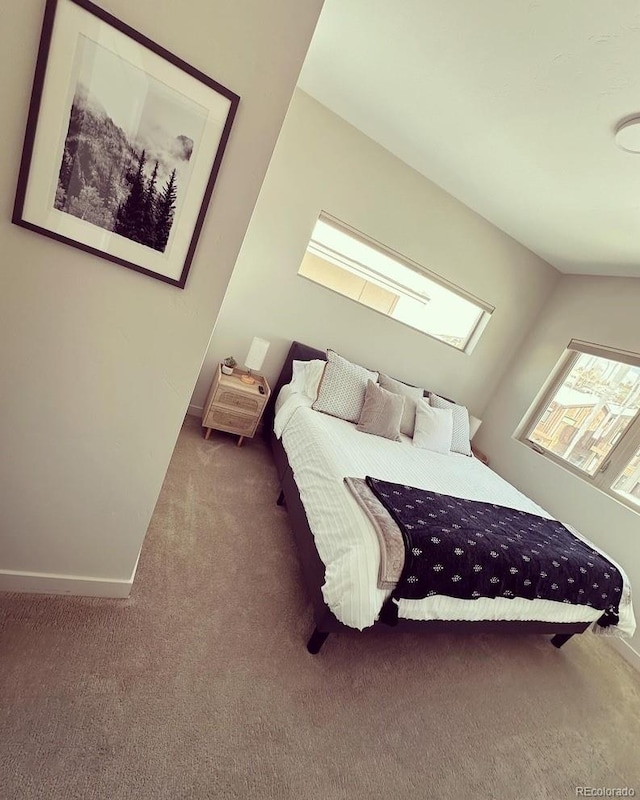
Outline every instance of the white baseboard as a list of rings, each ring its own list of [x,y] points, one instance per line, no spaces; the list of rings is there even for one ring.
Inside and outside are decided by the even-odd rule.
[[[0,591],[8,592],[35,593],[113,598],[125,598],[129,596],[134,576],[127,580],[121,580],[40,573],[19,572],[6,570],[0,570]]]
[[[190,404],[188,407],[187,414],[194,416],[202,417],[203,411],[203,407],[198,406]]]
[[[626,661],[638,670],[640,670],[640,655],[630,643],[625,640],[615,637],[603,637]]]

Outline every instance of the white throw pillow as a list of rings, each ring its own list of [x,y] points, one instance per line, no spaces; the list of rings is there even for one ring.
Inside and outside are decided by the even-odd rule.
[[[304,361],[294,360],[292,363],[292,375],[291,386],[294,391],[305,395],[314,401],[316,397],[320,381],[326,364],[325,360],[316,359],[309,361]]]
[[[348,421],[358,423],[362,410],[368,381],[378,382],[378,373],[370,371],[343,358],[333,351],[327,350],[327,360],[320,383],[316,399],[313,404],[313,409]]]
[[[324,360],[317,359],[307,362],[305,389],[306,395],[313,400],[315,400],[317,396],[320,382],[322,378],[326,363]]]
[[[395,394],[401,395],[405,398],[403,415],[400,428],[401,433],[411,437],[413,436],[415,424],[416,404],[422,400],[424,393],[423,389],[410,386],[402,383],[381,373],[379,377],[379,382],[381,387]]]
[[[305,389],[306,385],[306,371],[308,362],[293,360],[292,365],[292,378],[290,384],[292,390],[298,393],[306,393]]]
[[[451,450],[453,427],[453,413],[451,409],[443,409],[432,407],[427,398],[417,402],[413,443],[417,447],[448,455]]]
[[[444,399],[433,393],[432,392],[429,399],[432,407],[440,409],[451,409],[453,417],[453,431],[451,447],[451,451],[460,453],[464,455],[471,456],[469,421],[469,414],[467,408]]]

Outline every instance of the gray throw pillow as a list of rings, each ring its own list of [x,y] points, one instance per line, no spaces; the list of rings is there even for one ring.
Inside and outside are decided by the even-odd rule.
[[[402,396],[388,391],[369,380],[366,389],[363,407],[357,426],[357,430],[396,441],[400,441],[400,426],[405,400]]]
[[[381,387],[389,391],[402,396],[405,398],[403,415],[400,427],[400,432],[408,436],[413,437],[414,433],[417,403],[422,400],[424,394],[423,389],[410,386],[381,373],[379,377],[379,383]]]

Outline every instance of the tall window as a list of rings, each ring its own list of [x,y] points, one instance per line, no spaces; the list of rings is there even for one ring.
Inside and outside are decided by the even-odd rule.
[[[535,450],[562,464],[594,485],[640,511],[640,355],[613,350],[573,340],[549,390],[526,423],[521,438]]]
[[[484,329],[494,308],[461,289],[328,216],[320,214],[299,271],[300,275],[372,309],[466,352],[470,352]]]

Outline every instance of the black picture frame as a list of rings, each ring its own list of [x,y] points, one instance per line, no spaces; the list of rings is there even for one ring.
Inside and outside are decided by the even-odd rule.
[[[35,71],[12,219],[12,223],[180,288],[184,288],[241,97],[88,0],[47,0]]]

